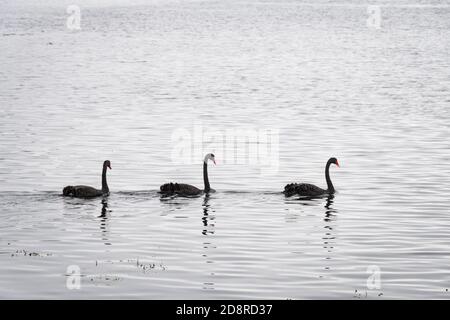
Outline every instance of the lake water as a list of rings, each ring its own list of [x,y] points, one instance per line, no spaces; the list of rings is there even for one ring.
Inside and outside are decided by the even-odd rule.
[[[179,1],[175,2],[111,1],[78,1],[81,11],[80,31],[66,27],[70,1],[1,1],[0,10],[0,298],[13,298],[264,299],[342,298],[347,299],[449,298],[450,278],[450,93],[450,1],[370,2],[380,5],[380,29],[367,24],[367,5],[356,1],[322,1],[311,3],[299,1]],[[274,140],[258,140],[257,145],[270,148],[271,171],[239,151],[242,160],[230,158],[230,149],[210,136],[230,137],[227,130],[272,131]],[[195,198],[160,198],[157,191],[162,183],[176,181],[202,186],[202,155],[214,151],[218,165],[209,167],[210,182],[216,193]],[[338,192],[331,198],[304,200],[281,195],[285,183],[306,181],[325,187],[324,164],[331,155],[338,158],[342,168],[331,167],[331,176]],[[61,197],[62,188],[70,183],[100,186],[101,163],[111,159],[112,170],[107,173],[111,194],[107,199],[82,200]],[[195,131],[200,128],[205,135],[199,153],[179,152],[174,137],[190,137],[192,143],[199,143]]]

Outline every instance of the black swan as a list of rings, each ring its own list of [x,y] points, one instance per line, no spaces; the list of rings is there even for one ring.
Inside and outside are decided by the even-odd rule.
[[[297,195],[304,196],[318,196],[326,194],[334,194],[335,190],[330,178],[329,172],[330,164],[334,164],[339,167],[339,163],[337,159],[333,157],[329,159],[326,165],[325,172],[325,176],[327,184],[327,189],[325,190],[316,186],[311,184],[299,183],[292,183],[285,186],[283,193],[287,196]]]
[[[203,163],[203,172],[204,186],[204,190],[199,189],[196,187],[188,184],[174,183],[167,183],[160,186],[160,193],[164,195],[174,195],[191,196],[198,195],[204,193],[208,193],[215,192],[215,190],[211,188],[208,177],[207,164],[208,160],[211,160],[216,165],[214,154],[210,153],[205,156]]]
[[[79,185],[77,186],[66,186],[63,190],[63,196],[68,196],[80,198],[89,198],[101,196],[105,196],[109,195],[109,188],[107,184],[106,176],[107,168],[111,169],[111,164],[109,160],[105,160],[103,164],[102,177],[102,188],[101,190],[88,186]]]

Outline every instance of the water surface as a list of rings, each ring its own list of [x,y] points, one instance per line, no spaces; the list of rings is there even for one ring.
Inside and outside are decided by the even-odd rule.
[[[367,28],[367,6],[358,2],[323,1],[313,4],[300,1],[273,2],[261,1],[121,3],[104,1],[96,7],[89,1],[82,2],[81,32],[66,29],[66,3],[47,1],[34,4],[6,0],[0,4],[0,298],[206,298],[265,298],[288,299],[313,298],[447,298],[450,285],[449,219],[450,194],[449,103],[450,71],[449,48],[450,7],[448,2],[419,1],[415,7],[408,2],[381,2],[382,29]],[[225,160],[226,156],[209,144],[219,163],[208,171],[215,193],[208,197],[161,199],[157,193],[159,185],[172,180],[202,186],[201,158],[188,164],[173,164],[173,133],[182,127],[191,133],[199,124],[205,132],[244,128],[279,130],[278,170],[272,175],[263,175],[259,166]],[[306,181],[324,187],[323,167],[330,156],[338,157],[342,168],[332,168],[332,178],[338,192],[334,197],[311,200],[287,199],[280,193],[287,182]],[[101,162],[111,159],[113,170],[107,173],[112,195],[107,199],[65,199],[59,195],[67,184],[100,185]],[[67,289],[68,266],[79,266],[82,277],[80,290]],[[372,265],[381,270],[381,289],[366,287]]]

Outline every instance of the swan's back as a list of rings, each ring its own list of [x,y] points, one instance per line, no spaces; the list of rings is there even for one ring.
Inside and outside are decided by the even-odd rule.
[[[327,193],[327,190],[325,190],[321,188],[311,184],[301,183],[300,184],[296,183],[292,183],[285,186],[284,191],[285,195],[290,196],[297,194],[297,195],[306,196],[316,196],[321,195]]]
[[[172,195],[174,194],[191,196],[189,195],[197,195],[202,193],[203,191],[194,186],[188,184],[172,183],[167,183],[161,186],[160,187],[160,193],[167,195]]]
[[[102,196],[103,194],[102,190],[96,189],[92,187],[88,186],[79,185],[77,186],[66,186],[63,190],[63,195],[65,196],[69,196],[81,198],[88,198],[93,197]]]

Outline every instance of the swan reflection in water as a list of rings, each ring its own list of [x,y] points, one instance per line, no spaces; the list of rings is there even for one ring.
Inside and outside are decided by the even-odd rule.
[[[335,198],[335,194],[326,194],[328,195],[312,196],[305,196],[299,197],[295,199],[286,200],[286,203],[297,203],[303,206],[313,207],[323,203],[323,199],[325,199],[325,204],[324,206],[325,210],[324,215],[322,220],[321,220],[324,224],[325,233],[321,236],[322,244],[322,248],[325,249],[325,253],[324,258],[326,262],[324,268],[327,272],[331,269],[330,264],[332,257],[333,252],[335,248],[336,240],[336,227],[337,217],[338,210],[334,206]],[[289,217],[289,222],[295,221],[296,222],[301,218],[297,214],[293,217]]]
[[[111,245],[111,243],[109,239],[109,213],[112,211],[108,209],[108,205],[107,198],[103,198],[101,202],[102,205],[101,214],[97,217],[100,218],[100,229],[102,236],[102,241],[103,241],[105,245]]]
[[[202,205],[203,209],[203,214],[202,218],[203,228],[202,233],[203,235],[214,234],[214,216],[210,216],[209,212],[210,210],[210,206],[209,201],[210,197],[209,193],[204,196],[204,200]]]
[[[334,226],[337,219],[337,210],[333,207],[335,195],[331,194],[327,197],[325,207],[324,205],[325,211],[325,216],[323,220],[325,223],[324,227],[326,231],[322,238],[323,242],[323,247],[326,251],[325,261],[330,262],[332,259],[331,255],[332,255],[334,249],[336,237],[335,234]],[[323,268],[327,271],[331,269],[328,262],[327,265]]]
[[[210,212],[215,212],[211,209],[211,205],[209,204],[210,196],[209,194],[205,194],[202,206],[203,207],[202,224],[202,235],[207,237],[203,243],[203,250],[202,257],[204,257],[207,264],[213,264],[214,262],[209,255],[210,251],[216,249],[216,245],[213,244],[211,240],[213,239],[214,231],[215,226],[214,219],[215,219],[214,215],[211,215]],[[203,290],[214,290],[215,282],[211,280],[213,280],[216,274],[212,271],[206,275],[209,279],[203,282]]]
[[[326,200],[326,203],[324,207],[326,208],[324,221],[327,222],[333,221],[337,213],[337,209],[333,208],[332,205],[333,205],[335,196],[333,195],[329,195]]]

